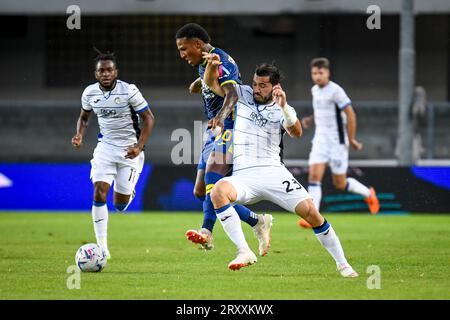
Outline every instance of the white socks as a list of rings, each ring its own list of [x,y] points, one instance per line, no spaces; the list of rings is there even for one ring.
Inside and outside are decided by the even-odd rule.
[[[225,232],[237,247],[240,250],[249,250],[249,247],[244,235],[242,228],[241,223],[239,216],[233,206],[227,205],[217,210],[216,211],[217,216],[221,223],[223,227]]]
[[[99,245],[105,249],[108,249],[107,242],[107,236],[108,214],[108,209],[106,203],[102,204],[94,201],[92,208],[92,216],[97,243]]]
[[[366,198],[370,196],[370,190],[366,186],[362,184],[354,178],[349,177],[347,180],[347,186],[346,191],[353,193],[358,194]],[[309,182],[308,189],[308,193],[312,196],[314,204],[317,210],[319,210],[322,196],[322,190],[320,182]]]
[[[317,210],[320,211],[320,206],[322,195],[321,182],[309,182],[308,189],[308,193],[312,196],[314,204]]]
[[[369,197],[370,196],[370,192],[369,188],[368,188],[359,182],[355,179],[350,177],[351,178],[347,178],[347,191],[361,195],[365,198]]]
[[[325,220],[324,224],[321,227],[313,228],[313,230],[321,244],[324,246],[333,258],[338,266],[342,264],[347,263],[340,241],[331,225]]]

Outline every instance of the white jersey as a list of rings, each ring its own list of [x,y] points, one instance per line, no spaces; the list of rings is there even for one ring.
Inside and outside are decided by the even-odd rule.
[[[148,108],[148,104],[136,86],[119,80],[118,79],[113,90],[105,92],[101,90],[98,82],[87,87],[82,94],[82,108],[87,111],[93,111],[97,116],[100,129],[99,140],[108,144],[119,147],[127,147],[137,143],[140,134],[138,113],[142,112]]]
[[[344,143],[348,140],[346,126],[347,121],[346,116],[343,110],[352,103],[343,88],[331,80],[327,85],[321,88],[317,85],[313,86],[311,90],[313,102],[315,128],[315,138],[318,136],[325,136],[339,142],[340,144]]]
[[[283,126],[284,118],[280,108],[275,102],[265,105],[259,105],[254,101],[252,87],[244,85],[235,85],[239,98],[236,108],[233,138],[233,173],[245,169],[259,167],[282,166],[283,141],[282,140],[285,130]],[[288,104],[286,107],[291,108]]]

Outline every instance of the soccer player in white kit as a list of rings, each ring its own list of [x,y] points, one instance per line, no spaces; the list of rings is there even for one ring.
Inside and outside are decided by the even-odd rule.
[[[250,204],[265,200],[273,202],[288,211],[296,213],[313,226],[313,230],[321,244],[325,247],[334,259],[338,270],[345,277],[354,277],[358,276],[346,259],[338,237],[329,223],[323,218],[315,207],[310,195],[285,167],[282,161],[283,144],[282,139],[285,132],[294,137],[300,137],[302,133],[301,123],[297,118],[295,110],[287,104],[286,95],[280,85],[280,73],[275,66],[268,64],[261,64],[255,71],[252,87],[236,85],[239,98],[236,110],[233,147],[233,171],[232,176],[223,178],[213,187],[211,196],[217,215],[221,222],[226,233],[238,249],[237,257],[227,266],[234,271],[257,262],[256,256],[249,247],[244,235],[239,217],[231,203]],[[209,55],[208,60],[210,65],[208,73],[204,78],[210,88],[214,88],[215,92],[221,92],[217,80],[217,69],[218,61],[216,55]]]
[[[129,84],[118,79],[118,71],[114,54],[103,54],[98,51],[95,67],[95,76],[98,82],[87,87],[82,94],[82,108],[77,124],[77,132],[72,139],[72,144],[77,149],[81,147],[91,110],[97,115],[100,129],[99,140],[91,161],[91,170],[90,177],[94,185],[94,192],[92,210],[92,216],[97,243],[106,251],[109,260],[111,256],[107,244],[108,209],[106,203],[107,194],[114,180],[114,206],[119,211],[125,211],[134,197],[135,187],[144,165],[144,151],[145,144],[154,126],[154,117],[141,93],[134,84]],[[141,121],[141,129],[139,125],[139,117]]]
[[[314,85],[311,90],[313,98],[313,115],[302,119],[302,124],[305,129],[315,123],[316,128],[309,157],[309,181],[308,192],[312,195],[316,207],[319,211],[322,194],[321,184],[327,165],[329,165],[332,173],[332,180],[334,185],[338,190],[347,191],[363,196],[372,214],[378,213],[380,206],[374,189],[365,186],[355,179],[347,176],[349,149],[349,144],[355,150],[361,150],[363,146],[356,139],[356,117],[349,98],[341,86],[330,80],[330,65],[327,58],[314,58],[311,63],[311,74]],[[299,224],[304,227],[311,227],[303,220]]]

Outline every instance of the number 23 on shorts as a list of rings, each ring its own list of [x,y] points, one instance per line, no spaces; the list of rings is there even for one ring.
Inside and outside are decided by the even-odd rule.
[[[287,180],[286,180],[281,183],[286,185],[286,193],[292,192],[292,191],[301,189],[302,187],[296,179],[291,179],[291,181]],[[292,183],[292,188],[291,186]]]

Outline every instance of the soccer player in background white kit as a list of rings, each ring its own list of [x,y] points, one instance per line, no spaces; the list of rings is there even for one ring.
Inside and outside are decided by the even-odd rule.
[[[145,144],[154,126],[154,117],[141,93],[136,86],[117,79],[118,71],[114,54],[103,54],[98,51],[99,54],[95,60],[95,77],[98,81],[85,89],[82,95],[82,108],[77,124],[77,133],[72,139],[72,144],[77,149],[81,147],[88,120],[92,110],[97,116],[100,129],[99,140],[91,161],[91,170],[90,177],[94,185],[94,192],[92,210],[92,215],[97,242],[106,252],[108,259],[111,258],[107,243],[108,209],[106,203],[107,195],[114,180],[114,206],[119,211],[125,211],[134,197],[134,189],[144,165],[144,151]],[[139,127],[139,117],[141,120],[142,128]]]
[[[302,133],[301,123],[297,118],[295,110],[287,104],[286,95],[280,85],[280,72],[275,66],[268,64],[261,64],[255,71],[252,87],[248,86],[236,85],[239,98],[236,110],[236,117],[234,129],[233,154],[233,171],[232,176],[223,178],[216,183],[211,192],[211,198],[225,232],[238,249],[237,257],[227,265],[233,271],[255,263],[257,259],[246,241],[238,214],[231,203],[252,204],[265,200],[273,202],[288,211],[294,212],[311,224],[318,239],[335,260],[339,273],[345,277],[357,277],[358,275],[346,260],[340,241],[330,224],[323,218],[315,207],[310,195],[285,167],[282,161],[283,144],[282,139],[285,131],[292,137],[300,137]],[[217,55],[207,54],[209,67],[204,79],[209,87],[219,94],[218,75],[217,67],[219,63]]]
[[[319,211],[322,194],[321,184],[327,165],[331,168],[333,185],[339,190],[348,191],[363,196],[372,214],[378,213],[380,207],[375,190],[367,187],[355,179],[347,176],[349,149],[349,143],[354,150],[361,150],[363,146],[356,139],[356,117],[349,98],[341,86],[330,80],[330,65],[327,58],[314,58],[311,63],[311,74],[314,85],[311,90],[313,98],[313,115],[302,119],[302,124],[305,129],[311,126],[314,121],[316,128],[312,144],[312,149],[309,156],[309,182],[308,191],[313,197],[315,206]],[[303,219],[299,224],[304,227],[310,227]]]

